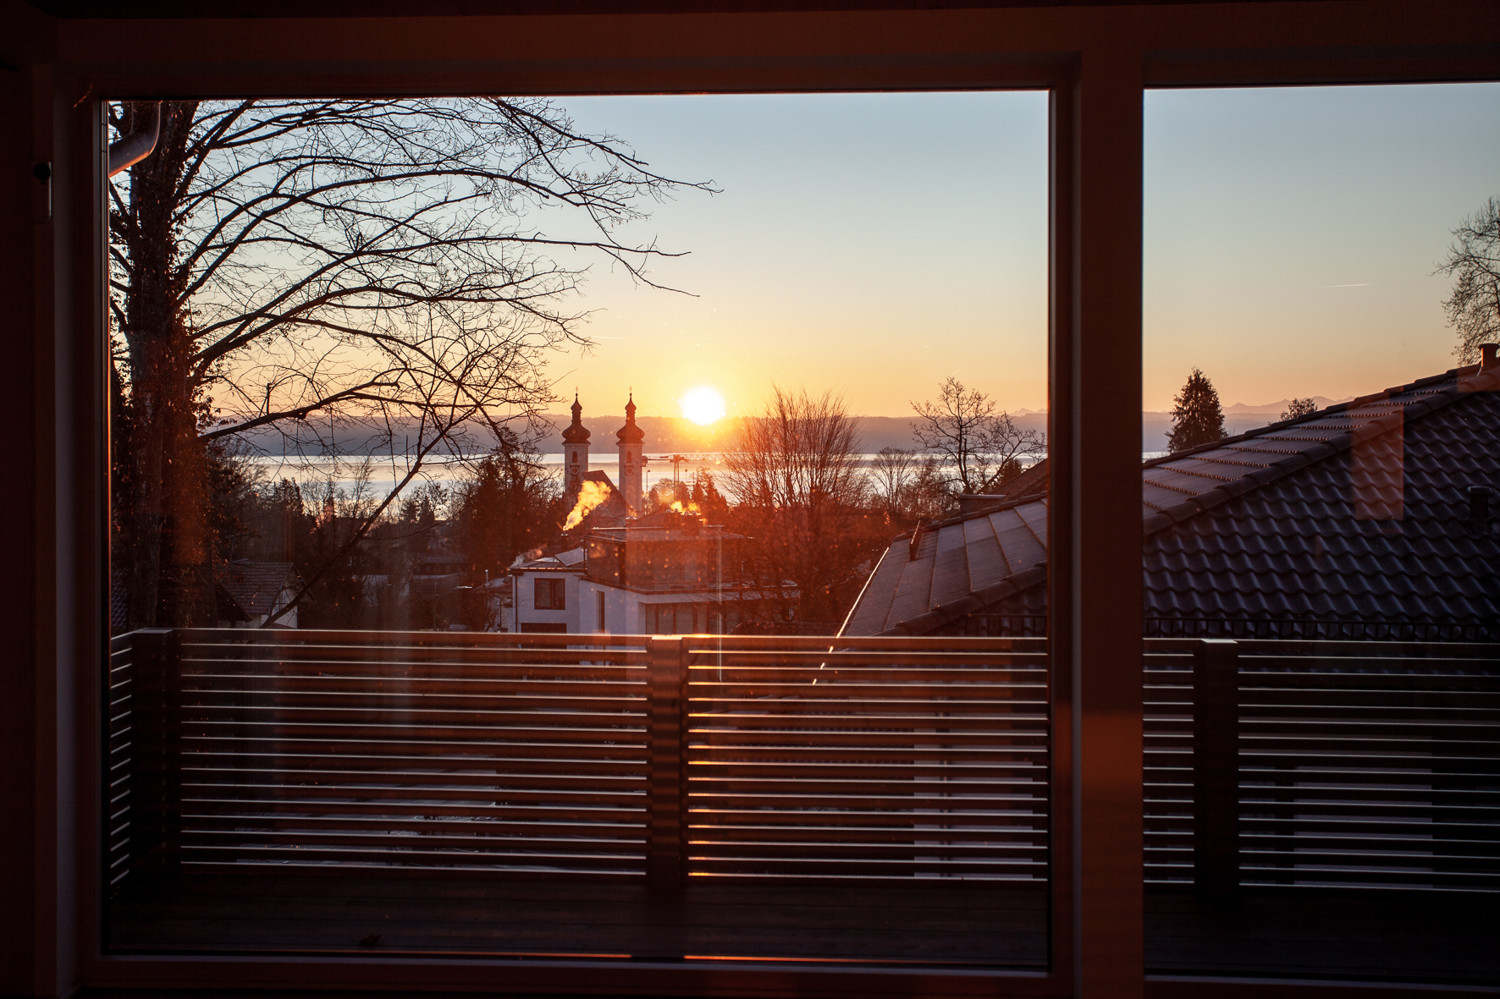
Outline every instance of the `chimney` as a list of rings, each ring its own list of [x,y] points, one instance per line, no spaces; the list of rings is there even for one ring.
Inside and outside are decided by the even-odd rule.
[[[1492,343],[1486,343],[1479,346],[1481,356],[1479,370],[1482,372],[1495,370],[1500,363],[1497,359],[1497,349],[1500,349],[1500,345]]]

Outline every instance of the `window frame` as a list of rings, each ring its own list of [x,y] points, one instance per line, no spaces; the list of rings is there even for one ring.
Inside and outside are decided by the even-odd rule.
[[[534,579],[533,606],[535,610],[567,610],[566,580],[560,577],[539,575]],[[545,592],[547,601],[543,602],[543,592]]]
[[[865,9],[835,0],[812,12],[774,1],[736,13],[616,14],[601,0],[560,15],[309,19],[58,20],[47,26],[57,55],[29,72],[34,160],[53,163],[51,222],[34,237],[38,276],[34,289],[37,511],[35,762],[39,798],[55,810],[37,823],[36,914],[37,988],[46,993],[89,987],[367,987],[543,988],[565,975],[573,988],[648,993],[809,992],[1053,995],[1177,995],[1202,986],[1203,980],[1145,977],[1141,955],[1140,534],[1117,526],[1138,521],[1138,461],[1138,430],[1115,414],[1140,409],[1142,111],[1146,87],[1469,81],[1500,79],[1500,25],[1478,0],[1434,0],[1419,12],[1392,0],[1355,5],[1333,2],[964,8],[944,10]],[[1050,539],[1054,776],[1052,963],[1048,973],[936,973],[739,965],[721,967],[270,958],[121,957],[101,955],[98,829],[100,663],[104,661],[107,449],[102,97],[495,92],[542,94],[852,89],[1000,89],[1012,86],[1051,91],[1049,439],[1054,450]],[[1272,986],[1280,994],[1358,994],[1359,985]],[[1254,983],[1232,979],[1235,994],[1257,990]]]

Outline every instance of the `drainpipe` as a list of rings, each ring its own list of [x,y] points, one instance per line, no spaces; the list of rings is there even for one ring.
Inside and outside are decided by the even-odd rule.
[[[151,155],[158,141],[161,121],[161,101],[151,102],[147,118],[144,122],[139,122],[133,131],[110,145],[108,151],[108,176],[112,177]]]

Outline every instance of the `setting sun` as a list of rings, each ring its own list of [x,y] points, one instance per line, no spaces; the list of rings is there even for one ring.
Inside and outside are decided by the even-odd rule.
[[[683,416],[694,423],[703,426],[713,423],[722,418],[726,412],[725,402],[717,390],[708,386],[697,386],[687,391],[679,401]]]

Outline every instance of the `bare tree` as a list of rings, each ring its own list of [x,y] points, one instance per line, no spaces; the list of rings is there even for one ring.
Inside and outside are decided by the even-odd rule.
[[[863,504],[865,485],[855,424],[839,398],[827,392],[814,399],[803,390],[794,393],[773,387],[772,398],[761,413],[740,420],[725,459],[722,480],[738,501],[733,525],[752,536],[758,556],[757,574],[763,586],[795,591],[796,618],[804,625],[836,625],[845,608],[845,599],[859,563],[870,554],[872,538]]]
[[[895,516],[905,509],[907,496],[917,473],[918,464],[915,450],[886,446],[876,453],[871,465],[871,476],[875,490],[882,499],[888,514]]]
[[[1454,352],[1460,363],[1472,363],[1478,359],[1480,344],[1500,342],[1500,199],[1491,196],[1479,211],[1463,220],[1452,232],[1455,242],[1450,247],[1447,259],[1438,267],[1439,271],[1455,279],[1451,295],[1442,302],[1446,314],[1458,337]]]
[[[1018,427],[1006,411],[997,412],[995,403],[986,393],[965,387],[957,378],[951,376],[942,383],[937,400],[911,403],[919,419],[912,424],[913,434],[923,449],[941,456],[950,469],[952,491],[956,493],[982,493],[999,486],[1022,471],[1022,459],[1039,457],[1045,453],[1046,445],[1044,433]]]
[[[285,452],[335,453],[353,438],[364,450],[388,449],[407,464],[395,492],[374,504],[348,544],[357,544],[432,455],[484,453],[510,420],[526,419],[551,397],[540,370],[551,347],[585,343],[581,313],[569,301],[590,259],[605,259],[650,284],[645,265],[663,250],[620,239],[621,225],[642,217],[646,205],[678,188],[617,139],[581,134],[561,109],[542,100],[474,100],[166,102],[162,107],[158,147],[111,186],[110,241],[117,414],[129,431],[116,437],[117,538],[130,574],[131,624],[177,623],[162,589],[165,576],[211,557],[211,541],[194,522],[202,502],[203,443],[253,431],[278,433]],[[129,132],[145,104],[113,105],[110,120],[118,132]]]

